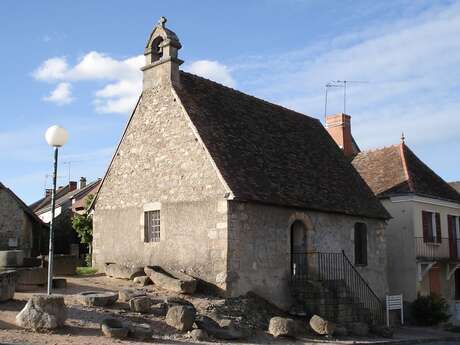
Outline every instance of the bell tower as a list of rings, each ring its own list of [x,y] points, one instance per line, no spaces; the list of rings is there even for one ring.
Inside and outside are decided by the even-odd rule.
[[[140,69],[143,71],[143,88],[144,90],[161,85],[174,85],[179,86],[179,66],[184,62],[178,58],[178,51],[181,47],[180,41],[175,33],[165,27],[167,20],[165,17],[161,17],[151,33],[146,45],[144,53],[145,59],[145,66]]]

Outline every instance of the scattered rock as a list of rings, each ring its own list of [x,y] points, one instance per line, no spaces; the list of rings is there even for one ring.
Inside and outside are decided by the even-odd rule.
[[[118,295],[118,300],[121,302],[129,302],[132,298],[144,296],[147,294],[145,292],[136,290],[135,289],[131,289],[125,288],[127,289],[123,289],[119,290]]]
[[[384,325],[375,325],[371,327],[371,332],[377,335],[387,338],[392,338],[394,334],[394,330],[392,327],[388,327]]]
[[[106,291],[99,291],[101,292],[93,291],[86,291],[88,292],[83,292],[77,295],[79,302],[87,306],[106,306],[114,304],[118,298],[118,293]]]
[[[310,320],[309,324],[312,329],[318,334],[323,335],[331,335],[334,333],[336,326],[333,322],[329,321],[326,320],[317,315],[313,315],[313,316]]]
[[[65,305],[63,296],[49,295],[33,295],[22,310],[16,317],[16,321],[17,325],[28,329],[39,330],[45,330],[58,328],[63,326],[67,317],[67,309]]]
[[[17,276],[17,272],[13,270],[9,270],[9,271],[0,272],[0,301],[5,301],[13,298],[16,288]]]
[[[148,324],[144,323],[136,323],[130,322],[126,324],[128,328],[128,335],[136,339],[142,340],[146,340],[152,338],[153,332],[153,331],[152,327]]]
[[[351,323],[349,327],[349,330],[352,335],[359,336],[367,336],[369,333],[369,328],[368,324],[361,322],[353,322],[355,323]]]
[[[208,336],[206,332],[204,330],[200,329],[195,329],[190,332],[190,337],[195,341],[204,341],[208,340]]]
[[[334,335],[338,337],[344,337],[348,335],[348,331],[346,327],[341,325],[337,325],[335,331],[334,330]]]
[[[107,276],[119,279],[125,279],[132,280],[136,277],[145,275],[144,271],[142,267],[131,266],[121,265],[114,263],[106,263],[105,266],[105,273]]]
[[[192,329],[193,324],[195,320],[195,311],[189,307],[177,305],[170,307],[167,313],[166,318],[166,323],[180,331],[188,331]]]
[[[141,297],[136,297],[129,300],[129,302],[130,310],[134,312],[144,313],[148,313],[150,310],[153,303],[153,302],[149,297],[145,296],[139,296]]]
[[[151,313],[155,316],[158,317],[162,317],[166,316],[168,309],[168,305],[165,303],[152,303],[154,304],[150,309]]]
[[[185,306],[192,309],[196,314],[196,309],[192,303],[187,300],[177,297],[167,297],[165,301],[168,307],[169,308],[173,306]]]
[[[274,317],[270,319],[268,331],[271,334],[275,337],[284,336],[291,337],[295,337],[296,325],[294,320],[289,318],[278,317]]]
[[[55,289],[62,289],[67,287],[67,282],[65,278],[53,278],[52,281],[52,287]]]
[[[101,321],[101,330],[104,335],[108,337],[121,339],[127,337],[129,330],[127,326],[122,322],[121,321],[114,318],[107,318]]]
[[[196,317],[195,322],[198,328],[204,330],[209,335],[217,339],[226,340],[232,340],[244,338],[248,335],[240,329],[237,329],[234,325],[223,327],[218,323],[214,320],[207,316],[200,315]]]
[[[148,276],[138,276],[140,277],[135,277],[133,280],[134,283],[142,287],[153,284],[151,280]]]
[[[194,278],[184,273],[177,271],[167,271],[158,266],[148,266],[144,268],[145,274],[150,277],[154,284],[164,289],[175,292],[179,293],[188,294],[192,294],[195,292],[197,284],[197,280]]]

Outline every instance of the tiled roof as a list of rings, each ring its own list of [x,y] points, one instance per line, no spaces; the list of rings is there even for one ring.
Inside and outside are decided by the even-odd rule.
[[[100,179],[95,180],[89,183],[84,187],[80,189],[76,189],[69,192],[68,185],[60,189],[56,193],[56,207],[60,206],[66,202],[74,198],[78,199],[83,197],[93,189],[96,185],[100,183]],[[37,202],[32,205],[37,204],[33,209],[36,214],[41,214],[50,210],[51,208],[51,196],[41,199],[41,201],[38,205]]]
[[[181,87],[175,90],[221,174],[234,195],[235,199],[315,210],[376,218],[389,218],[388,214],[369,188],[345,157],[318,120],[282,107],[242,93],[203,78],[181,72]]]
[[[401,144],[374,150],[359,153],[354,159],[352,163],[377,196],[382,197],[394,195],[411,193],[423,196],[458,202],[460,202],[460,194],[426,165],[403,143]]]

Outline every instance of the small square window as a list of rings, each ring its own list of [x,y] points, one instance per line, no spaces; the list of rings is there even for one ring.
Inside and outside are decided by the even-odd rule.
[[[160,242],[160,210],[155,210],[153,211],[148,211],[144,212],[144,242]]]

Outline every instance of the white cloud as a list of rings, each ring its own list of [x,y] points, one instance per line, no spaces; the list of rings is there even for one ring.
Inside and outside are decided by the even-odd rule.
[[[243,87],[250,92],[319,118],[323,118],[324,106],[324,85],[331,80],[366,80],[367,84],[349,84],[347,95],[347,112],[353,116],[352,127],[359,144],[364,148],[368,148],[398,142],[401,131],[405,132],[409,142],[419,145],[438,143],[458,137],[460,118],[458,114],[460,83],[460,70],[458,66],[460,59],[460,3],[442,7],[432,7],[398,21],[378,22],[378,29],[373,26],[367,30],[324,39],[309,47],[276,56],[241,57],[231,70]],[[330,89],[328,108],[328,113],[343,111],[343,89]]]
[[[199,60],[191,63],[186,69],[189,72],[212,80],[227,86],[231,87],[235,87],[236,83],[232,76],[231,76],[229,68],[227,66],[216,61],[203,60]]]
[[[67,71],[68,67],[67,63],[65,58],[61,57],[55,57],[49,59],[42,63],[42,65],[33,72],[33,76],[38,80],[47,81],[53,81],[63,79]]]
[[[93,81],[100,80],[110,82],[102,88],[96,91],[94,102],[96,111],[104,113],[128,113],[135,104],[142,88],[142,75],[140,68],[144,63],[144,56],[140,55],[121,60],[115,59],[105,54],[94,51],[91,51],[83,56],[74,66],[69,66],[65,58],[57,57],[46,60],[41,66],[34,71],[33,75],[38,80],[51,82],[62,81],[57,87],[45,100],[54,102],[58,104],[66,104],[72,101],[69,82],[86,81]]]
[[[71,86],[70,84],[66,82],[62,82],[57,85],[57,86],[48,96],[44,97],[45,102],[46,101],[55,103],[59,105],[63,105],[71,103],[73,100],[71,93]]]

